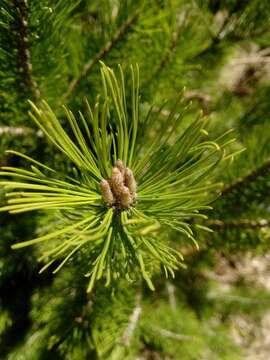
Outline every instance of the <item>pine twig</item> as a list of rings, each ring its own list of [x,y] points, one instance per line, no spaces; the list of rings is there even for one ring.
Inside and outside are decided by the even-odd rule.
[[[265,299],[261,300],[262,299],[256,299],[249,297],[234,295],[215,293],[211,293],[207,295],[207,298],[212,300],[213,299],[222,299],[222,301],[235,302],[249,304],[269,304],[269,300]]]
[[[27,0],[14,0],[14,5],[18,12],[18,36],[19,34],[18,42],[18,57],[20,65],[22,69],[23,77],[25,82],[30,89],[34,100],[37,101],[40,97],[40,91],[38,87],[37,83],[33,77],[32,70],[31,56],[29,48],[28,30],[27,7]]]
[[[214,220],[208,220],[207,222],[207,226],[209,226],[213,228],[225,229],[226,228],[242,228],[240,227],[249,228],[265,228],[270,226],[270,221],[267,219],[259,219],[255,220],[249,219],[242,219],[226,221],[222,220],[218,220],[212,219]]]
[[[227,186],[224,187],[222,191],[222,196],[227,195],[231,193],[236,190],[237,190],[254,181],[259,177],[266,175],[270,169],[270,159],[267,159],[261,166],[250,172],[245,176],[244,177],[240,177],[233,182]]]
[[[175,293],[175,286],[171,283],[167,281],[166,284],[166,286],[168,294],[169,303],[172,310],[173,311],[175,312],[177,307]]]
[[[30,128],[26,127],[18,127],[2,126],[4,127],[0,127],[0,137],[4,135],[7,135],[13,137],[22,137],[31,135],[35,134],[37,137],[41,137],[43,136],[43,132],[40,130],[36,131]]]
[[[114,35],[111,40],[108,41],[103,48],[101,48],[99,52],[91,59],[85,64],[81,72],[78,77],[72,80],[67,89],[66,93],[62,96],[61,102],[65,102],[66,99],[73,93],[80,83],[89,73],[96,64],[102,59],[106,57],[111,50],[127,33],[129,29],[133,24],[136,20],[140,13],[141,9],[139,8],[126,20]]]
[[[231,22],[231,18],[229,14],[226,14],[223,22],[220,28],[215,35],[209,28],[208,28],[210,36],[210,40],[207,46],[199,51],[199,52],[195,54],[193,58],[190,60],[193,60],[198,58],[204,55],[214,48],[224,40],[226,39],[226,34],[227,36],[226,29],[227,28],[228,28]]]
[[[205,222],[206,226],[213,229],[217,231],[219,230],[234,229],[238,228],[255,229],[261,229],[270,227],[270,220],[266,219],[255,219],[257,220],[249,219],[245,219],[231,220],[225,221],[227,220],[214,219],[210,219]],[[199,253],[197,249],[183,248],[185,249],[181,249],[181,253],[186,257],[190,257],[195,255]],[[204,250],[203,246],[199,251]]]
[[[159,333],[160,337],[161,336],[175,340],[182,341],[190,340],[194,340],[196,338],[193,336],[185,335],[183,334],[175,333],[169,330],[161,328],[154,326],[153,325],[153,330],[154,330]]]
[[[186,12],[184,12],[184,14],[178,19],[175,30],[172,33],[169,45],[167,49],[167,50],[159,63],[157,67],[151,75],[150,82],[151,82],[171,63],[173,55],[177,47],[179,38],[180,36],[180,32],[186,20]]]
[[[142,296],[141,289],[139,289],[136,294],[136,297],[135,306],[129,320],[128,324],[122,337],[121,342],[125,347],[129,347],[132,337],[137,325],[141,315],[142,307],[141,309],[141,304]]]
[[[177,46],[179,37],[180,35],[180,30],[182,26],[182,23],[178,23],[176,28],[174,32],[172,34],[170,42],[169,47],[163,58],[160,63],[155,73],[155,75],[161,71],[164,68],[171,62],[171,57],[175,50]]]

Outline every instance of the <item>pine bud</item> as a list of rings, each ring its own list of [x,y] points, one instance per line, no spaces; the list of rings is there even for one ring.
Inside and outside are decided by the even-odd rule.
[[[103,180],[100,184],[102,192],[103,199],[107,205],[113,205],[117,208],[125,209],[130,207],[129,206],[133,204],[136,197],[136,182],[132,170],[128,168],[126,168],[122,160],[118,159],[115,164],[112,170],[111,178],[107,180]]]
[[[112,205],[115,201],[113,194],[111,190],[109,182],[107,180],[103,180],[100,182],[100,186],[102,197],[104,201],[107,205]]]
[[[114,167],[112,170],[111,181],[111,186],[113,194],[117,197],[119,197],[124,187],[124,179],[122,174],[118,167]]]
[[[126,169],[124,165],[122,160],[118,159],[115,164],[115,165],[120,171],[123,176],[125,175],[125,171]]]
[[[134,199],[135,197],[136,199],[136,190],[137,186],[132,170],[128,168],[126,168],[125,177],[125,184],[128,188]]]
[[[133,202],[133,198],[130,193],[129,189],[125,186],[124,185],[120,196],[120,203],[123,208],[128,208],[131,204]]]

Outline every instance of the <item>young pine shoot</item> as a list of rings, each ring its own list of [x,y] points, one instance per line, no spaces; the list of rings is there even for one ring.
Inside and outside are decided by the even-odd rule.
[[[139,66],[130,67],[131,87],[126,81],[121,67],[119,65],[118,76],[107,66],[101,63],[101,78],[103,85],[103,94],[97,98],[92,108],[85,99],[85,111],[76,118],[70,110],[64,108],[65,113],[70,129],[66,130],[47,103],[43,101],[39,107],[31,103],[32,110],[31,117],[59,152],[62,152],[75,170],[73,174],[63,174],[48,166],[21,153],[14,151],[6,151],[28,160],[31,165],[29,170],[6,166],[2,167],[0,174],[3,178],[0,184],[6,190],[7,202],[0,210],[15,214],[36,210],[57,211],[60,216],[60,223],[48,233],[28,241],[14,244],[14,249],[42,243],[50,244],[40,259],[45,264],[40,272],[54,265],[54,273],[80,252],[86,253],[89,260],[87,276],[89,277],[88,292],[92,290],[97,280],[105,279],[105,285],[109,286],[111,281],[124,276],[132,282],[141,275],[153,291],[154,287],[151,278],[154,269],[161,267],[167,275],[174,276],[174,272],[183,265],[183,258],[180,252],[166,240],[170,231],[176,232],[188,239],[198,246],[194,236],[195,219],[205,217],[200,211],[209,208],[209,204],[213,199],[220,184],[213,182],[213,173],[217,166],[225,157],[226,136],[220,137],[215,141],[210,141],[205,127],[207,121],[200,113],[192,122],[186,121],[185,114],[188,110],[180,95],[171,112],[165,118],[162,114],[162,107],[157,111],[151,108],[145,116],[139,114]]]

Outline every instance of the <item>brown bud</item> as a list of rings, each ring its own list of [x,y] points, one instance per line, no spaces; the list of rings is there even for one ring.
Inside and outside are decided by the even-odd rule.
[[[124,186],[124,179],[122,174],[120,170],[116,167],[115,166],[112,170],[111,180],[110,182],[113,194],[117,197],[120,196]]]
[[[125,175],[125,171],[126,169],[122,160],[118,159],[115,164],[115,165],[120,171],[123,176]]]
[[[100,186],[102,197],[104,201],[107,205],[112,205],[115,201],[113,194],[111,190],[109,182],[107,180],[103,180],[100,182]]]
[[[124,186],[120,195],[120,203],[123,208],[128,208],[131,204],[133,200],[133,199],[128,188],[125,186]]]
[[[104,202],[108,205],[113,205],[117,208],[127,209],[131,205],[133,204],[136,198],[136,182],[132,170],[128,168],[126,168],[122,160],[118,159],[115,164],[112,170],[111,178],[107,180],[102,180],[100,184],[102,195]]]
[[[125,179],[125,184],[128,188],[130,192],[133,196],[135,199],[136,195],[136,190],[137,186],[132,170],[128,168],[126,168]]]

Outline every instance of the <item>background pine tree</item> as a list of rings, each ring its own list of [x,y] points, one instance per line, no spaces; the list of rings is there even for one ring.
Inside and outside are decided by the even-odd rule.
[[[8,149],[20,151],[59,171],[70,172],[63,155],[55,150],[28,115],[30,99],[38,105],[43,98],[48,102],[65,127],[66,121],[60,106],[64,103],[75,112],[83,108],[83,98],[93,99],[103,90],[100,78],[100,60],[115,70],[120,62],[124,68],[136,63],[140,65],[140,110],[144,113],[155,103],[154,112],[167,99],[159,118],[161,123],[181,90],[186,86],[185,98],[192,101],[186,121],[192,121],[199,108],[208,116],[211,136],[215,138],[233,127],[237,141],[230,145],[232,151],[242,150],[226,168],[217,166],[215,173],[216,180],[223,182],[222,195],[212,205],[214,209],[207,213],[208,219],[200,224],[214,229],[213,233],[198,231],[196,238],[200,247],[199,252],[175,231],[168,234],[175,248],[184,254],[187,268],[177,271],[175,279],[166,280],[159,272],[154,272],[155,292],[150,291],[144,283],[131,284],[123,279],[106,288],[100,283],[90,295],[85,292],[88,280],[83,277],[84,254],[80,254],[55,275],[48,271],[39,275],[38,271],[44,264],[39,264],[40,246],[11,251],[11,244],[32,239],[56,224],[54,215],[33,212],[15,215],[1,212],[0,223],[0,358],[9,360],[58,359],[76,360],[81,359],[267,359],[270,344],[257,343],[256,335],[268,320],[270,303],[268,257],[269,236],[270,132],[269,128],[270,112],[270,4],[268,0],[218,0],[154,0],[141,1],[121,0],[78,1],[64,0],[2,0],[0,6],[0,166],[27,167],[25,160],[4,152]],[[1,203],[5,204],[4,189],[0,188]]]

